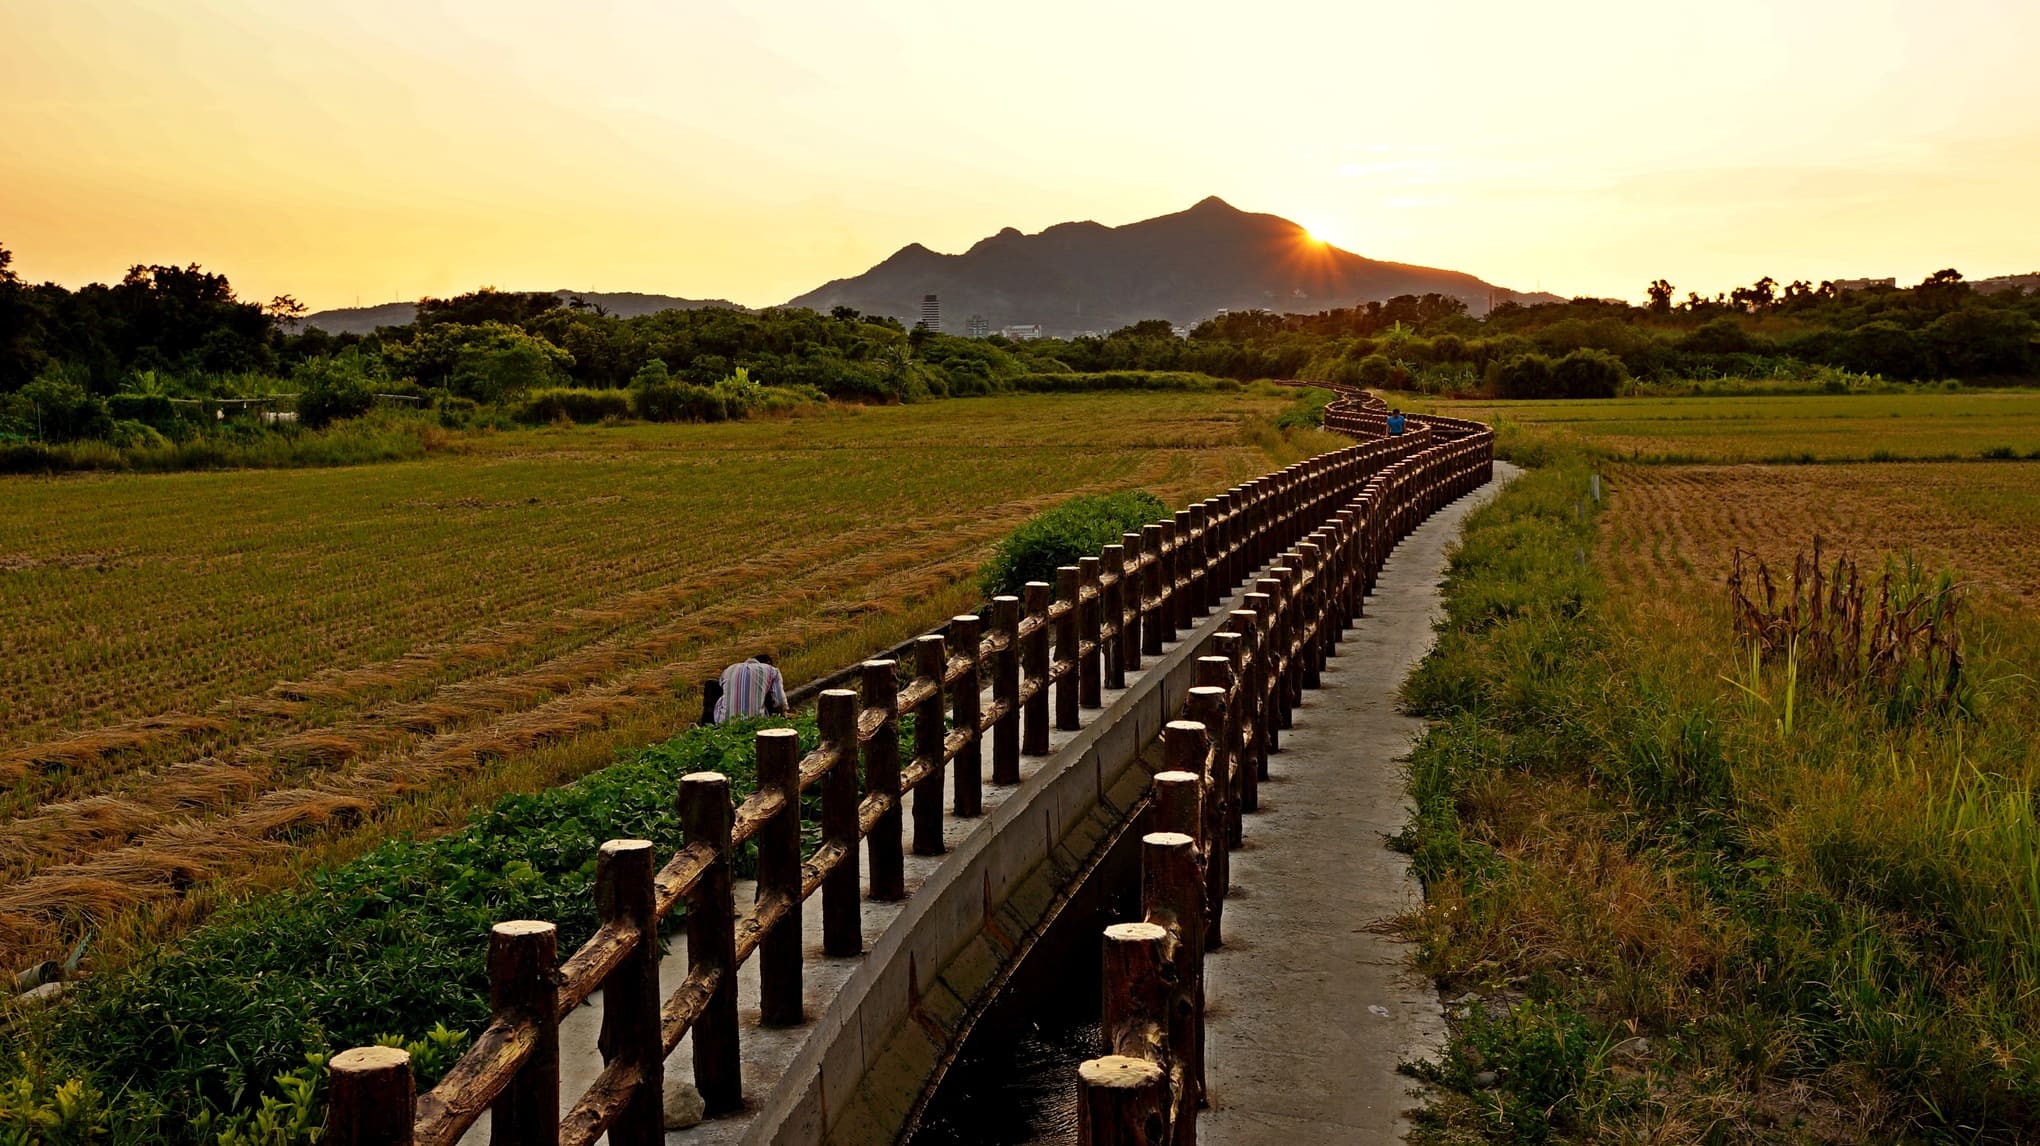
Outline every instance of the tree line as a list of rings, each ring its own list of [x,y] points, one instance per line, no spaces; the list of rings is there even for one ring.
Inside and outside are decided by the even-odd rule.
[[[1700,378],[1835,379],[1838,372],[1903,381],[2031,379],[2039,368],[2040,292],[1976,290],[1950,269],[1911,287],[1856,289],[1768,279],[1707,299],[1656,280],[1644,306],[1590,298],[1533,306],[1506,304],[1477,320],[1457,298],[1410,295],[1312,314],[1224,313],[1180,337],[1166,320],[1141,321],[1102,337],[1024,341],[957,337],[850,310],[695,308],[620,319],[577,299],[491,289],[420,301],[414,321],[357,336],[304,327],[304,307],[286,295],[262,304],[238,298],[226,276],[194,266],[136,265],[117,283],[70,288],[21,281],[0,245],[0,436],[43,441],[98,439],[125,446],[215,432],[260,433],[264,427],[223,427],[223,409],[198,400],[292,394],[297,427],[318,427],[399,400],[452,426],[491,420],[717,420],[763,409],[829,400],[899,402],[1033,389],[1190,384],[1196,379],[1301,378],[1387,388],[1518,397],[1612,396],[1631,383]]]

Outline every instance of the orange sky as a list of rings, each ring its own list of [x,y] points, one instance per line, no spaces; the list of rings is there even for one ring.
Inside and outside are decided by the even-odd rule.
[[[2007,0],[1721,0],[1704,8],[1626,3],[1039,3],[954,10],[926,3],[526,2],[69,1],[0,6],[0,236],[24,276],[73,284],[116,278],[131,262],[195,262],[229,274],[245,298],[291,292],[316,308],[496,286],[648,291],[766,305],[863,269],[911,240],[953,252],[1008,224],[1032,231],[1069,218],[1119,223],[1183,208],[1207,194],[1289,217],[1359,254],[1469,271],[1508,287],[1637,298],[1654,276],[1706,294],[1755,279],[1895,275],[1910,282],[1951,264],[1972,277],[2039,270],[2040,4]]]

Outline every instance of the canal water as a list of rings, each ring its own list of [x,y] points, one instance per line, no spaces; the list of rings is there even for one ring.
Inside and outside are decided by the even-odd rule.
[[[902,1140],[910,1146],[1068,1146],[1077,1142],[1077,1066],[1102,1053],[1100,1026],[1102,933],[1106,926],[1139,918],[1138,830],[1127,830],[1030,951],[968,1037],[916,1125]]]

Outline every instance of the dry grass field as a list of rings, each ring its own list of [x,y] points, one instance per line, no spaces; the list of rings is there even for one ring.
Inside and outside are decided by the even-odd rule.
[[[1992,463],[1908,463],[1801,466],[1614,466],[1607,473],[1611,496],[1600,539],[1605,568],[1618,585],[1638,597],[1669,589],[1720,591],[1737,546],[1789,563],[1791,555],[1821,537],[1829,549],[1873,559],[1887,553],[1912,553],[1930,567],[1948,566],[1985,597],[2030,605],[2040,598],[2040,461]]]
[[[503,433],[454,458],[343,469],[5,480],[0,528],[0,966],[47,954],[90,927],[102,952],[169,934],[227,896],[351,854],[393,831],[432,830],[501,793],[556,784],[688,722],[697,706],[693,683],[759,647],[773,647],[795,682],[852,660],[975,603],[972,574],[993,543],[1029,515],[1075,493],[1145,487],[1174,505],[1320,449],[1323,443],[1274,433],[1270,420],[1290,393],[1027,396],[835,411],[796,420],[703,426],[625,426]]]
[[[1490,421],[1508,437],[1510,428],[1541,440],[1583,445],[1624,459],[1724,463],[2016,457],[2040,458],[2040,390],[2003,389],[1864,395],[1760,395],[1547,401],[1441,401],[1390,395],[1410,408]]]

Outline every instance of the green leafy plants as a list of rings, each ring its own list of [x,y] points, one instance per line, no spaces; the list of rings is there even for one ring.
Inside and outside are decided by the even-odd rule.
[[[980,583],[987,597],[1017,593],[1028,581],[1053,581],[1057,567],[1074,563],[1081,557],[1096,556],[1105,545],[1119,543],[1123,534],[1167,516],[1167,507],[1160,499],[1139,490],[1074,498],[1031,518],[1002,541],[982,573]]]
[[[189,1127],[235,1143],[291,1143],[306,1103],[305,1069],[318,1073],[326,1053],[374,1042],[408,1047],[422,1083],[428,1085],[453,1062],[464,1039],[488,1020],[487,933],[500,920],[535,917],[556,923],[562,953],[582,944],[598,925],[592,891],[596,851],[606,838],[648,838],[666,855],[683,843],[673,802],[680,776],[698,770],[728,774],[737,801],[755,789],[755,733],[760,727],[794,726],[807,752],[817,741],[811,714],[788,719],[747,719],[691,730],[559,789],[504,798],[459,832],[431,841],[394,840],[296,891],[259,898],[223,913],[174,949],[118,972],[86,980],[70,1005],[32,1024],[26,1035],[38,1067],[1,1082],[47,1108],[59,1089],[35,1079],[62,1076],[84,1088],[74,1094],[111,1094],[115,1124],[179,1140]],[[387,1031],[430,1031],[421,1040],[395,1040]],[[739,875],[750,875],[754,860],[748,851],[738,858]]]

